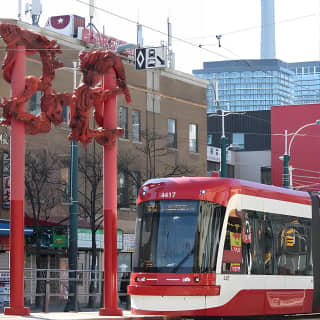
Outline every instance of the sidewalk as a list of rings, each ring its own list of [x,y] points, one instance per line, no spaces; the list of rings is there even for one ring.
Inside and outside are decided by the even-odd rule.
[[[50,320],[101,320],[105,319],[112,320],[118,320],[122,319],[129,320],[137,320],[141,319],[152,320],[164,320],[169,318],[162,316],[147,316],[131,315],[130,311],[124,311],[122,316],[99,316],[99,314],[96,310],[92,312],[53,312],[45,313],[41,312],[37,313],[33,313],[31,312],[30,316],[9,316],[1,314],[0,317],[1,320],[14,320],[16,319],[23,320],[21,319]]]

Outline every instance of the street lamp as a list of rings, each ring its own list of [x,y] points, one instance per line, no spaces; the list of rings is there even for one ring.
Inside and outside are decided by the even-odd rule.
[[[222,108],[221,112],[222,126],[222,132],[220,140],[221,152],[220,172],[219,175],[221,177],[227,177],[227,170],[226,153],[227,149],[226,151],[227,140],[225,134],[225,126],[224,117],[230,114],[230,113],[225,114],[225,112]]]
[[[213,114],[209,114],[208,117],[217,116],[221,116],[222,124],[221,123],[222,128],[221,139],[220,137],[221,154],[220,167],[219,176],[222,177],[227,177],[227,163],[226,159],[227,149],[227,139],[225,135],[225,122],[224,118],[229,115],[234,114],[244,114],[244,111],[243,113],[231,112],[231,111],[226,113],[224,109],[221,109],[221,115],[218,115],[214,113]]]
[[[232,112],[227,113],[226,114],[224,109],[220,109],[221,111],[221,115],[215,114],[217,113],[208,114],[208,117],[219,116],[221,116],[222,122],[222,131],[220,141],[221,152],[220,163],[220,167],[219,176],[222,177],[226,177],[227,175],[227,166],[226,159],[227,143],[227,139],[225,135],[225,126],[224,117],[230,115],[231,113]]]
[[[72,139],[71,144],[71,158],[69,172],[69,191],[70,196],[69,217],[69,231],[70,233],[68,254],[69,270],[73,271],[68,273],[70,278],[69,283],[69,292],[68,301],[65,307],[65,312],[72,311],[78,311],[77,296],[77,283],[76,279],[77,273],[77,261],[78,241],[77,237],[78,219],[78,142]],[[76,89],[77,80],[76,76],[77,68],[77,62],[73,62],[73,89]]]
[[[303,125],[293,133],[288,146],[288,134],[286,129],[285,132],[285,151],[283,157],[283,187],[288,188],[292,188],[292,182],[290,178],[291,175],[289,171],[290,154],[292,144],[294,139],[298,134],[299,132],[307,127],[315,125],[320,125],[320,120],[316,120],[315,122]]]

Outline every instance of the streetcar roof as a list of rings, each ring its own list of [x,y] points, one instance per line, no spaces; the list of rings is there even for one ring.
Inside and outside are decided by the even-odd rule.
[[[259,197],[311,205],[310,195],[306,192],[293,190],[249,181],[230,178],[202,177],[173,177],[171,178],[162,178],[149,180],[144,183],[139,192],[137,203],[150,200],[188,199],[212,201],[226,206],[229,199],[236,194],[242,194]]]

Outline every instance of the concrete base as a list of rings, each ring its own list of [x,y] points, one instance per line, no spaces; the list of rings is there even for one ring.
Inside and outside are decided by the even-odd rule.
[[[102,316],[122,316],[123,314],[123,310],[121,309],[114,309],[110,310],[102,308],[103,309],[99,309],[99,315]]]
[[[5,308],[4,309],[4,315],[8,315],[25,316],[30,316],[30,308],[28,307],[24,307],[20,308],[16,307],[7,307]]]

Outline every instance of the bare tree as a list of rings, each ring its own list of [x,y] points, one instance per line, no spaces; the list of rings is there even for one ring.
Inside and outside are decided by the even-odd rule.
[[[161,158],[168,154],[167,139],[167,135],[161,135],[154,131],[145,130],[141,132],[142,145],[136,145],[136,150],[143,154],[146,162],[146,165],[144,173],[145,179],[146,180],[150,179],[156,176],[156,162]]]
[[[117,191],[118,197],[117,202],[118,208],[123,208],[128,207],[131,205],[135,205],[136,201],[136,196],[134,196],[134,192],[130,192],[128,185],[133,186],[138,190],[141,185],[141,175],[140,171],[137,166],[137,164],[141,164],[134,155],[128,152],[118,152],[117,167],[119,180],[124,179],[123,183],[118,183],[117,186],[118,190]]]
[[[160,177],[165,177],[180,176],[184,175],[188,176],[193,174],[193,168],[179,160],[178,153],[172,154],[168,147],[168,135],[161,135],[153,131],[144,130],[146,131],[141,132],[142,144],[135,145],[135,148],[139,155],[127,152],[118,152],[118,173],[123,173],[126,180],[124,184],[127,189],[125,190],[121,190],[121,185],[118,191],[118,194],[125,194],[118,202],[118,206],[125,207],[136,202],[136,198],[133,193],[128,191],[128,185],[134,186],[136,189],[140,189],[141,183],[149,179]]]
[[[83,187],[79,187],[79,209],[80,215],[89,220],[91,232],[92,247],[91,254],[91,279],[89,291],[90,294],[88,302],[88,307],[94,307],[95,302],[95,298],[93,295],[96,289],[95,284],[97,264],[97,256],[96,233],[103,221],[103,194],[102,190],[103,172],[103,165],[102,156],[97,153],[92,154],[88,153],[86,155],[79,158],[78,168],[79,174],[83,177],[78,177],[81,179]]]
[[[36,269],[48,269],[48,256],[41,256],[40,229],[39,221],[42,219],[46,220],[50,217],[50,213],[53,208],[62,201],[62,194],[58,191],[57,186],[58,181],[57,176],[57,161],[49,154],[44,150],[36,152],[29,152],[26,154],[25,169],[25,196],[30,205],[33,222],[34,233],[36,244]],[[37,281],[36,292],[39,293],[44,293],[44,281]],[[36,304],[40,305],[42,300],[40,296],[36,296]],[[37,270],[37,277],[38,278],[46,276]]]

